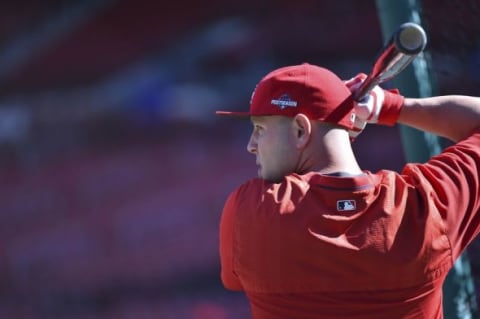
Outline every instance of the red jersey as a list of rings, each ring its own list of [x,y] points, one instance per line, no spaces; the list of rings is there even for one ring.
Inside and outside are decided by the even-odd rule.
[[[480,231],[480,130],[476,133],[423,164],[407,164],[401,174],[390,171],[381,171],[375,174],[369,172],[357,177],[333,177],[312,172],[304,175],[291,174],[279,183],[271,183],[258,179],[249,180],[230,195],[225,205],[220,225],[221,278],[226,288],[245,291],[249,300],[253,319],[362,318],[417,318],[442,319],[442,284],[454,262]]]

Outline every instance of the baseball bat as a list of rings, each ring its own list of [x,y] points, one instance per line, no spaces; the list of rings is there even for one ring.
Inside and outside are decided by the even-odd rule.
[[[359,101],[366,97],[375,86],[391,79],[397,75],[415,59],[425,48],[427,41],[426,33],[421,26],[415,23],[409,22],[403,24],[394,32],[385,46],[381,49],[370,73],[354,94],[355,101]]]

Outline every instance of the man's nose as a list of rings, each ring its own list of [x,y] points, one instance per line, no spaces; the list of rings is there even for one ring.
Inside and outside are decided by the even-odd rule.
[[[255,140],[253,134],[252,134],[247,145],[247,151],[250,153],[255,154],[257,149],[257,145]]]

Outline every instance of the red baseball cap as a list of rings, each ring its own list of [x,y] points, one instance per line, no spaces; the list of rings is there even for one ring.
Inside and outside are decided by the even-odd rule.
[[[342,80],[332,72],[324,68],[306,63],[299,65],[282,67],[271,72],[261,79],[253,92],[250,102],[250,110],[246,112],[217,111],[216,114],[220,115],[243,116],[261,116],[276,115],[292,117],[300,113],[307,115],[310,119],[331,123],[350,129],[353,125],[355,116],[353,112],[354,104],[353,96]]]

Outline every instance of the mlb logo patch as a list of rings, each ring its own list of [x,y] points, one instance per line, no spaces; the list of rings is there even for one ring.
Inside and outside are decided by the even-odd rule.
[[[356,201],[354,200],[340,200],[338,201],[337,202],[337,211],[351,211],[356,210]]]

